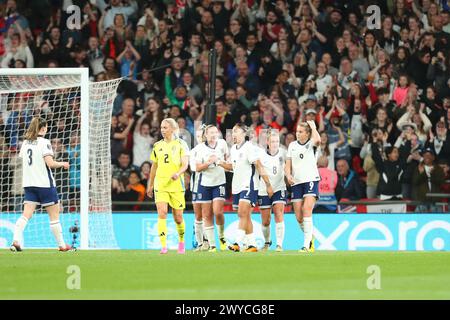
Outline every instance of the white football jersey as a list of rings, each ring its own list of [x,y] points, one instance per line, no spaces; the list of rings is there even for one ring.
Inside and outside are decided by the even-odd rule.
[[[263,152],[260,160],[267,174],[271,184],[274,193],[280,191],[286,190],[285,175],[284,168],[285,170],[286,151],[280,148],[276,155],[271,155],[267,152]],[[267,195],[266,185],[263,179],[261,177],[259,187],[259,195],[263,196]]]
[[[293,177],[295,185],[303,183],[311,182],[320,180],[319,172],[317,166],[317,161],[315,153],[317,149],[309,139],[305,144],[301,144],[299,141],[295,141],[290,144],[288,148],[287,157],[289,159],[291,159],[292,164],[292,168],[291,173]]]
[[[199,145],[196,158],[196,163],[205,163],[212,155],[216,155],[219,161],[224,161],[228,158],[229,152],[228,146],[225,140],[219,139],[216,144],[215,148],[210,147],[206,142]],[[209,187],[213,187],[222,185],[226,183],[225,170],[221,167],[215,164],[211,164],[207,169],[203,171],[198,173],[199,177],[199,182],[202,186]]]
[[[190,152],[189,163],[190,169],[192,173],[190,181],[190,188],[191,192],[197,192],[198,190],[198,177],[199,173],[197,172],[196,171],[196,160],[198,151],[201,144],[197,144]]]
[[[247,141],[240,146],[233,145],[230,151],[230,157],[233,168],[232,190],[232,194],[239,194],[240,192],[250,190],[251,186],[255,190],[257,190],[259,186],[259,175],[256,169],[255,162],[260,159],[261,152],[259,147],[255,146],[251,142]]]
[[[23,170],[23,187],[33,187],[48,188],[56,186],[54,178],[51,169],[47,167],[44,158],[46,156],[54,156],[51,144],[49,140],[41,137],[38,137],[36,141],[26,140],[22,144],[19,155],[22,160]]]

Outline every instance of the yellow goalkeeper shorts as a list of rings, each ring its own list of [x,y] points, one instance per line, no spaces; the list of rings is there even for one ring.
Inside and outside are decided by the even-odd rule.
[[[184,192],[173,192],[155,191],[155,203],[168,203],[171,208],[175,209],[179,209],[177,210],[185,209],[185,196]]]

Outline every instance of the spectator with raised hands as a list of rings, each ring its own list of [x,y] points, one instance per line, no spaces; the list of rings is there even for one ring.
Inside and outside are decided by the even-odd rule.
[[[270,86],[274,84],[279,72],[282,68],[282,64],[280,60],[276,60],[269,52],[262,52],[259,64],[260,66],[258,70],[258,75],[261,80],[263,88],[267,90]]]
[[[400,131],[404,125],[409,124],[414,124],[416,134],[423,145],[427,141],[429,134],[430,129],[432,128],[432,124],[428,117],[423,113],[425,107],[425,103],[421,103],[418,113],[413,105],[409,105],[407,108],[407,112],[404,113],[397,122],[397,127]]]
[[[377,170],[380,175],[380,179],[378,185],[378,191],[380,195],[381,200],[403,199],[402,190],[402,185],[401,181],[408,156],[411,149],[411,144],[408,140],[404,145],[399,148],[392,146],[386,147],[383,152],[385,155],[384,157],[377,146],[378,145],[373,144],[371,149],[372,157],[375,163]],[[383,145],[387,144],[388,135],[386,131],[382,136]]]
[[[338,73],[337,80],[338,90],[342,90],[342,96],[346,97],[349,95],[352,83],[356,82],[360,82],[360,77],[357,71],[353,69],[352,62],[348,57],[341,58],[340,67],[340,72]]]
[[[427,148],[432,150],[437,160],[446,160],[450,159],[450,136],[449,131],[443,121],[439,121],[435,127],[435,133],[433,133],[433,130],[430,130],[430,136],[425,146]]]
[[[352,68],[360,75],[362,79],[366,79],[368,74],[370,70],[370,66],[367,60],[363,57],[362,56],[361,50],[358,44],[356,43],[350,43],[348,47],[348,56],[351,60],[352,64]]]
[[[348,142],[349,117],[346,111],[342,107],[342,103],[344,103],[342,99],[338,101],[336,95],[333,100],[332,106],[326,115],[324,120],[330,144],[337,142],[341,139],[340,134],[341,132],[344,136],[344,142],[336,148],[335,155],[335,161],[342,159],[346,160],[350,163],[351,159],[351,155],[350,148]]]
[[[329,52],[331,51],[334,39],[342,35],[345,26],[343,20],[342,11],[336,8],[331,8],[327,21],[320,24],[318,28],[321,34],[326,35],[327,39],[326,46],[325,44],[325,49]]]
[[[381,49],[378,49],[375,56],[376,62],[376,64],[373,69],[369,72],[368,77],[368,79],[373,79],[374,82],[377,83],[379,82],[381,75],[385,73],[386,69],[386,68],[390,63],[390,59],[389,55],[386,50],[379,48]]]
[[[401,180],[402,184],[402,194],[404,199],[412,199],[412,180],[413,174],[422,159],[421,152],[423,146],[418,139],[417,135],[411,132],[405,131],[399,137],[395,145],[396,147],[400,147],[408,141],[411,143],[411,148],[410,153],[407,159],[404,173]]]
[[[168,100],[171,105],[176,105],[182,110],[183,110],[187,107],[186,103],[188,99],[186,87],[182,85],[178,85],[174,90],[172,86],[170,79],[171,70],[172,69],[168,68],[166,70],[164,84],[165,84],[165,88],[166,96]]]
[[[144,161],[148,160],[148,156],[151,152],[153,143],[157,140],[151,134],[151,128],[150,124],[145,120],[149,118],[149,109],[147,109],[138,120],[134,128],[133,139],[133,166],[140,167]]]
[[[332,77],[328,74],[328,70],[327,66],[324,62],[320,61],[321,62],[317,63],[317,68],[315,74],[311,74],[307,79],[307,81],[312,80],[314,81],[316,90],[315,96],[319,99],[323,98],[325,93],[328,89],[332,87],[333,83],[333,81]]]
[[[345,137],[340,127],[333,127],[338,133],[340,139],[336,142],[330,143],[329,140],[328,135],[324,130],[320,134],[321,138],[321,142],[317,149],[317,158],[323,157],[327,157],[327,167],[331,170],[335,170],[335,150],[339,147],[345,143]]]
[[[263,40],[269,44],[270,44],[274,43],[277,39],[279,34],[282,27],[282,25],[280,22],[280,18],[278,13],[277,10],[269,8],[266,12],[266,22],[262,30],[262,34]]]
[[[133,16],[137,12],[138,8],[138,3],[134,0],[110,0],[109,5],[103,0],[96,0],[96,5],[101,11],[104,16],[103,29],[106,29],[114,25],[114,22],[116,15],[123,15],[125,24],[127,24],[129,18]]]
[[[300,53],[304,54],[306,60],[308,64],[308,67],[311,73],[312,69],[311,67],[316,62],[318,58],[321,58],[322,54],[322,49],[318,42],[313,38],[313,31],[309,28],[303,28],[300,32],[296,39],[296,43],[297,47],[296,51]]]
[[[434,81],[434,86],[438,92],[443,92],[448,86],[448,80],[450,77],[450,59],[448,53],[446,58],[443,50],[438,51],[436,56],[432,57],[431,63],[428,67],[427,72],[427,79]]]
[[[249,9],[249,4],[247,0],[242,0],[238,2],[235,2],[235,9],[231,16],[231,21],[238,21],[240,26],[243,25],[248,25],[246,26],[254,25],[255,21],[256,21],[256,17],[253,11]],[[244,34],[243,37],[235,37],[236,42],[242,44],[244,44],[245,38]],[[234,33],[233,30],[232,33]]]
[[[294,56],[292,47],[290,42],[286,39],[282,39],[275,43],[273,44],[277,44],[277,48],[276,52],[273,53],[274,58],[282,63],[292,63],[293,61],[293,56]]]
[[[387,51],[388,54],[393,54],[396,49],[399,45],[400,37],[398,33],[394,30],[394,26],[392,17],[390,16],[386,16],[382,18],[382,26],[380,34],[380,39],[379,43],[380,47]]]
[[[228,63],[226,71],[226,75],[228,78],[230,82],[232,82],[236,80],[236,79],[239,75],[238,65],[243,62],[247,63],[248,69],[249,67],[249,72],[253,74],[256,74],[257,62],[255,61],[248,61],[247,52],[243,46],[239,45],[237,45],[233,53],[233,59]]]
[[[159,33],[158,22],[159,24],[159,19],[155,17],[153,10],[149,7],[148,6],[145,10],[144,14],[139,20],[137,24],[139,26],[140,26],[144,27],[147,37],[150,42],[153,42]]]
[[[23,61],[25,65],[24,67],[30,68],[34,68],[34,58],[30,48],[29,49],[27,38],[24,31],[21,26],[17,19],[14,24],[10,26],[10,30],[11,29],[18,32],[13,33],[10,39],[11,39],[9,47],[6,48],[5,55],[0,63],[2,68],[16,67],[15,62],[19,60]]]
[[[335,41],[332,53],[333,64],[335,67],[339,67],[342,58],[344,57],[348,57],[349,55],[348,49],[345,45],[344,38],[342,37],[338,37]]]

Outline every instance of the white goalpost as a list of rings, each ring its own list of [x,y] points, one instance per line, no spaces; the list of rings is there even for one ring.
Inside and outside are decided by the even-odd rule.
[[[47,119],[48,131],[46,138],[50,140],[57,161],[69,161],[70,169],[65,172],[61,169],[53,171],[61,203],[61,221],[66,243],[75,242],[80,249],[110,249],[117,248],[114,232],[111,208],[111,169],[110,134],[112,109],[120,79],[90,84],[88,68],[54,68],[38,69],[0,69],[0,214],[0,248],[10,246],[14,224],[22,211],[23,196],[21,162],[18,155],[25,131],[34,115]],[[49,230],[48,217],[44,211],[38,210],[24,232],[23,248],[47,248],[56,246]]]

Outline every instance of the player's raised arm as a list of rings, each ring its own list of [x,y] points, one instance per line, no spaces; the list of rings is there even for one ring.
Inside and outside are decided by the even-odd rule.
[[[321,138],[319,133],[317,130],[315,122],[312,120],[308,121],[307,122],[307,123],[311,129],[311,140],[314,145],[317,146],[320,144],[321,140]]]

